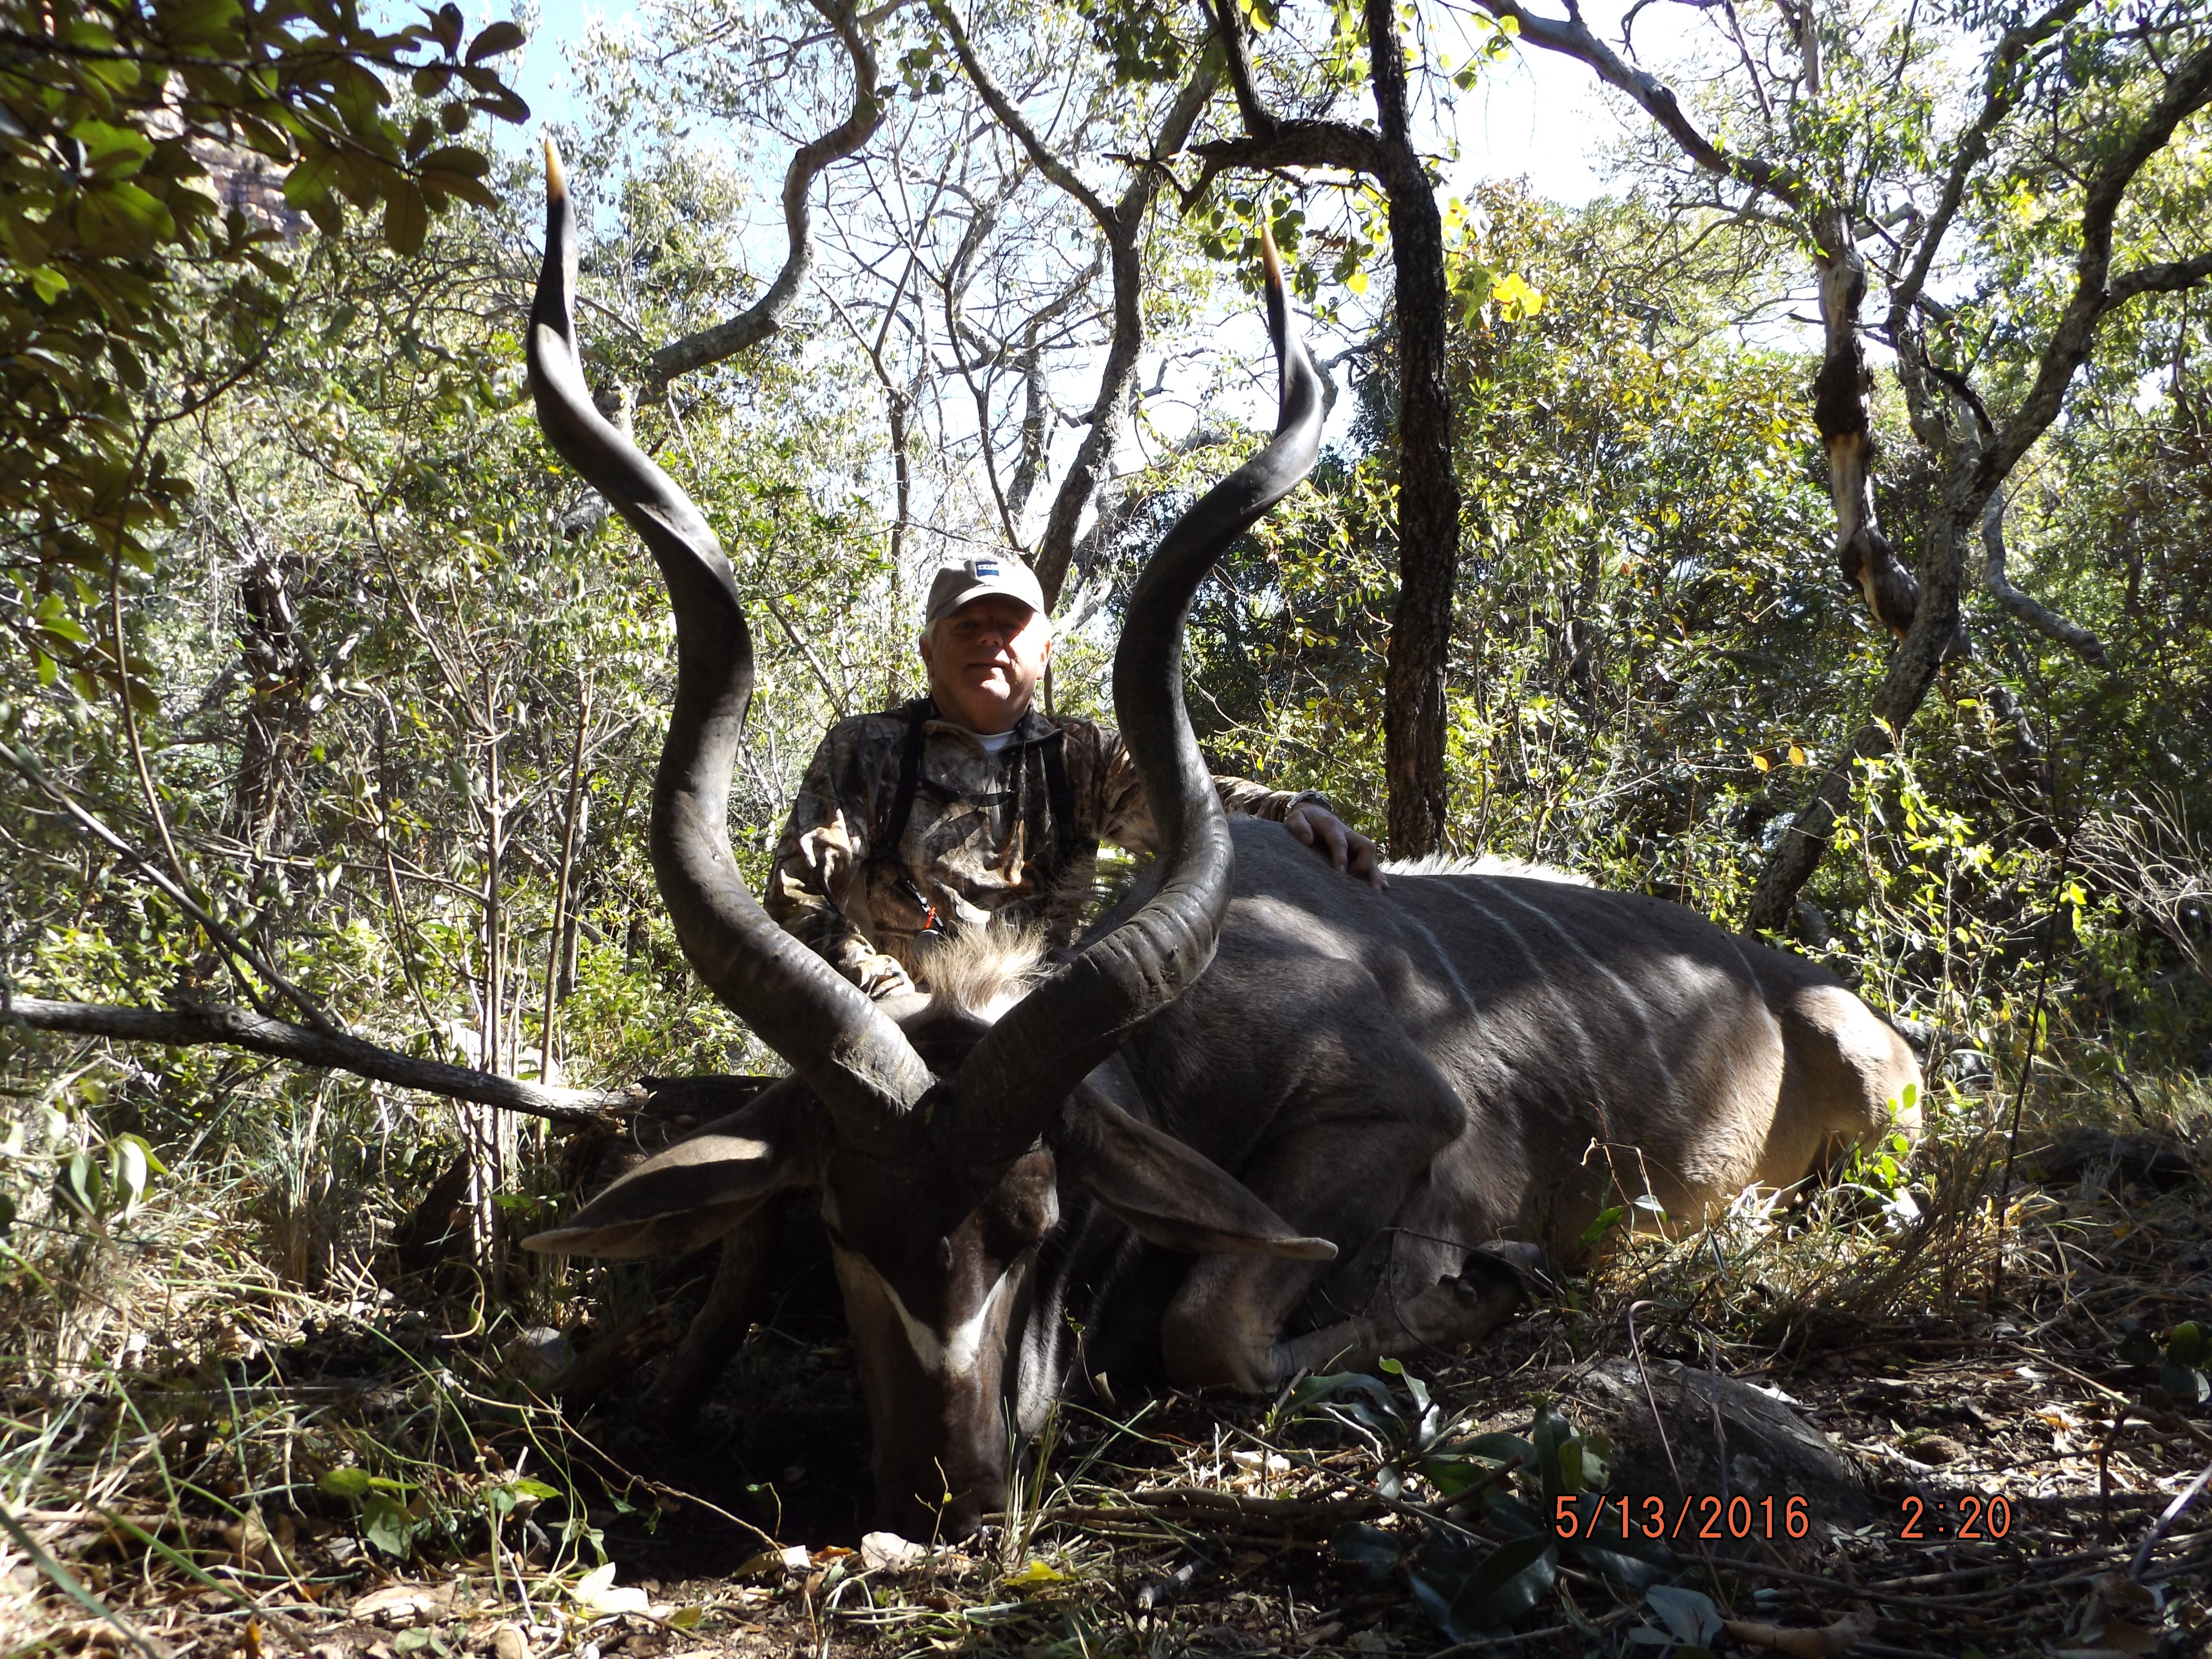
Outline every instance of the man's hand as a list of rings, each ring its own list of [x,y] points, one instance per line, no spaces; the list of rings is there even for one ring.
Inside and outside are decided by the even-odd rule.
[[[1325,808],[1310,802],[1293,807],[1284,820],[1285,826],[1297,841],[1324,852],[1336,870],[1363,878],[1378,891],[1388,890],[1389,884],[1380,867],[1377,846],[1371,839],[1353,830]]]

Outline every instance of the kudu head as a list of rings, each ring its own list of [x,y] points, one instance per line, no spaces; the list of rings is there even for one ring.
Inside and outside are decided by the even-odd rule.
[[[1230,894],[1233,855],[1227,825],[1184,711],[1181,675],[1183,627],[1194,594],[1219,553],[1301,480],[1313,463],[1321,422],[1320,380],[1289,321],[1271,246],[1267,307],[1282,378],[1278,434],[1263,451],[1200,500],[1160,543],[1130,599],[1113,678],[1117,716],[1153,807],[1162,847],[1139,902],[994,1019],[923,1001],[903,1012],[874,1003],[767,917],[749,892],[727,848],[726,798],[755,672],[750,637],[727,559],[689,497],[596,410],[581,373],[572,311],[575,235],[558,159],[548,143],[548,239],[526,343],[530,382],[547,440],[641,534],[664,574],[678,627],[678,687],[654,787],[649,846],[660,892],[688,958],[703,980],[793,1071],[744,1109],[653,1157],[530,1248],[623,1259],[682,1252],[714,1241],[780,1191],[816,1194],[834,1250],[873,1431],[878,1505],[884,1521],[914,1535],[963,1534],[1001,1505],[1010,1447],[1004,1397],[1026,1279],[1067,1189],[1086,1194],[1146,1237],[1185,1251],[1249,1250],[1326,1260],[1334,1246],[1297,1235],[1238,1182],[1185,1146],[1109,1103],[1084,1082],[1135,1027],[1172,1000],[1208,965]]]

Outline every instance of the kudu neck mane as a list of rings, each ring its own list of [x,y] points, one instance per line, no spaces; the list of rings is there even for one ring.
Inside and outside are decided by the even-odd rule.
[[[1586,876],[1540,862],[1523,860],[1510,855],[1486,854],[1477,855],[1431,854],[1412,859],[1385,860],[1382,869],[1390,876],[1470,876],[1516,878],[1590,888],[1595,884]]]
[[[1048,942],[1043,928],[958,928],[928,945],[918,968],[929,1015],[963,1015],[988,1024],[1013,1006],[1047,975]]]

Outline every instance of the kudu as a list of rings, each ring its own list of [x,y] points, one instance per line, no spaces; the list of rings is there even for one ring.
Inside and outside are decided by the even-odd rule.
[[[1917,1066],[1899,1036],[1829,975],[1661,902],[1529,873],[1398,872],[1382,894],[1340,874],[1275,825],[1224,819],[1182,706],[1181,647],[1189,603],[1218,553],[1304,477],[1319,441],[1322,381],[1291,326],[1271,247],[1266,305],[1281,380],[1274,439],[1170,530],[1135,584],[1113,672],[1116,714],[1153,806],[1161,850],[1135,890],[998,1017],[937,997],[886,1010],[775,927],[748,893],[726,847],[726,792],[752,680],[751,642],[727,562],[693,503],[595,409],[583,381],[573,324],[574,229],[550,146],[547,248],[527,343],[531,380],[547,438],[635,526],[663,571],[678,623],[678,689],[654,790],[649,844],[661,892],[688,957],[705,981],[793,1070],[750,1104],[648,1159],[531,1248],[617,1258],[678,1253],[725,1237],[726,1273],[777,1194],[811,1193],[827,1230],[862,1373],[881,1518],[915,1535],[963,1534],[1001,1505],[1011,1442],[1034,1432],[1066,1382],[1086,1387],[1148,1347],[1177,1382],[1268,1391],[1303,1370],[1468,1343],[1511,1315],[1524,1294],[1507,1242],[1573,1244],[1611,1194],[1653,1194],[1668,1215],[1692,1220],[1752,1182],[1794,1183],[1835,1143],[1878,1132]]]

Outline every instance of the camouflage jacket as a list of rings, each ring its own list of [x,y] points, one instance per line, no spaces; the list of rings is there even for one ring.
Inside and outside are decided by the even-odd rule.
[[[974,732],[933,716],[926,720],[915,790],[895,856],[877,856],[893,816],[910,720],[908,709],[848,718],[832,727],[811,761],[782,836],[763,900],[769,915],[874,997],[912,988],[921,938],[934,927],[1041,924],[1054,945],[1068,942],[1093,895],[1097,844],[1102,840],[1143,854],[1154,851],[1155,829],[1133,760],[1114,729],[1079,719],[1049,720],[1032,708],[997,755],[987,754]],[[1273,791],[1240,779],[1215,779],[1228,811],[1281,821],[1295,805],[1323,798],[1310,793]],[[1072,830],[1054,822],[1052,747],[1074,820]]]

